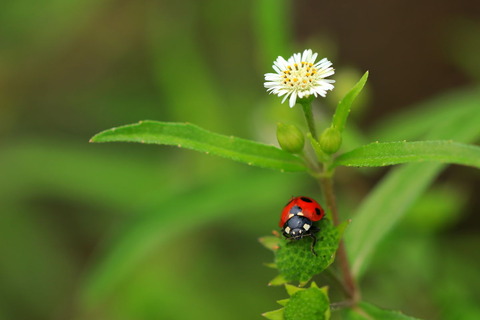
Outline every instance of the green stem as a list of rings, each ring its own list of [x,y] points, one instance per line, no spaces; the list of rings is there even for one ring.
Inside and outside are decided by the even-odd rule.
[[[339,225],[340,221],[336,204],[332,180],[333,172],[328,169],[331,158],[327,161],[320,160],[323,164],[323,173],[318,166],[312,166],[310,162],[311,174],[320,182],[331,217],[335,226]],[[337,252],[337,257],[343,277],[343,287],[352,305],[354,305],[360,301],[360,294],[350,268],[349,264],[343,239],[341,238]],[[300,99],[299,103],[302,105],[306,121],[311,135],[315,141],[318,141],[312,110],[311,103],[313,99],[313,95],[311,97]]]
[[[349,264],[343,239],[339,242],[339,247],[337,251],[337,258],[339,263],[343,278],[343,284],[348,295],[348,298],[351,299],[352,303],[355,304],[360,301],[360,293],[357,286],[352,274]],[[334,193],[332,177],[328,174],[326,174],[319,179],[325,198],[328,208],[331,213],[333,222],[336,227],[340,221],[336,204],[336,201]]]
[[[313,138],[316,140],[318,139],[314,122],[313,116],[311,103],[311,99],[306,99],[300,102],[303,108],[304,113],[307,124],[310,132]]]

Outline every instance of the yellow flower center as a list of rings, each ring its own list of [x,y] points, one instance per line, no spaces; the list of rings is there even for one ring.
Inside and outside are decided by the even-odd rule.
[[[315,79],[318,71],[314,66],[313,68],[313,63],[308,63],[302,61],[300,65],[296,63],[287,67],[287,70],[283,71],[284,75],[283,76],[283,84],[293,89],[300,90],[307,90],[311,88],[314,84]]]

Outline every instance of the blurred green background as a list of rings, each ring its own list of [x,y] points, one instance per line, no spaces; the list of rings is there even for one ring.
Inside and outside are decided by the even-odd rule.
[[[168,121],[188,121],[213,131],[275,144],[274,132],[277,121],[302,124],[301,109],[280,105],[280,98],[266,95],[263,85],[263,73],[270,72],[273,59],[310,48],[334,62],[338,88],[316,106],[317,118],[325,126],[332,107],[366,70],[370,71],[368,87],[353,110],[345,149],[376,140],[422,139],[425,129],[447,122],[454,109],[480,112],[480,1],[303,1],[269,0],[232,1],[210,0],[201,1],[53,0],[2,0],[0,8],[0,319],[260,319],[260,313],[277,308],[275,301],[287,297],[283,289],[265,286],[276,274],[261,264],[272,261],[271,253],[260,247],[256,239],[275,230],[282,206],[293,195],[309,195],[318,198],[319,190],[307,175],[279,174],[176,148],[127,144],[88,144],[89,137],[104,129],[145,119]],[[454,166],[443,172],[379,249],[362,283],[363,294],[370,302],[426,319],[480,319],[479,173],[473,169]],[[357,205],[389,169],[373,170],[340,169],[336,187],[343,217],[350,218]],[[480,136],[479,128],[468,142],[475,144]]]

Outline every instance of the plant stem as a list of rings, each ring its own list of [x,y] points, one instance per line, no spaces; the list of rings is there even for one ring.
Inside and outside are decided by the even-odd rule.
[[[335,226],[338,226],[340,222],[334,193],[332,177],[333,173],[327,169],[329,161],[323,162],[323,173],[317,166],[311,166],[313,175],[319,182],[323,191],[327,205],[331,214],[332,219]],[[350,268],[343,239],[341,238],[337,252],[337,256],[342,274],[343,278],[343,287],[352,305],[357,304],[360,300],[360,294]],[[302,106],[307,124],[312,137],[316,140],[318,140],[313,116],[311,103],[314,97],[309,97],[299,101]]]
[[[351,299],[352,303],[355,304],[360,300],[360,293],[358,289],[355,281],[351,272],[349,264],[343,239],[341,239],[339,245],[337,252],[337,257],[343,277],[343,284],[348,294],[349,299]],[[319,179],[325,198],[328,207],[331,213],[333,222],[335,226],[338,226],[340,220],[339,217],[333,188],[333,184],[331,175],[327,174]]]
[[[344,301],[331,303],[330,306],[330,310],[333,311],[339,310],[345,308],[353,307],[356,305],[352,303],[352,301],[348,300],[350,301]]]
[[[304,100],[306,101],[301,101],[301,105],[302,105],[306,121],[310,132],[313,138],[316,140],[318,139],[314,122],[311,104],[311,100]]]

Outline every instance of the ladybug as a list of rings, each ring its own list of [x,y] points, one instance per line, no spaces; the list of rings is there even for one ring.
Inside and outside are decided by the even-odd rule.
[[[314,247],[317,240],[315,235],[320,229],[313,223],[322,219],[324,215],[324,210],[316,201],[311,198],[303,196],[299,197],[293,197],[286,205],[283,209],[280,220],[279,225],[282,228],[283,234],[286,238],[293,240],[298,240],[304,237],[312,237],[311,251],[315,255]]]

